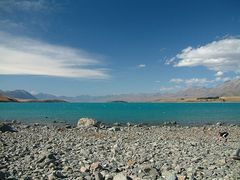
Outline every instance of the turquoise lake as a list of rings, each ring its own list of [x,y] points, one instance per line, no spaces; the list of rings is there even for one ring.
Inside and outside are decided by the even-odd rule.
[[[40,122],[65,121],[72,124],[77,122],[80,117],[90,117],[106,123],[122,122],[123,123],[127,122],[138,123],[146,123],[155,124],[162,123],[166,121],[176,121],[181,124],[202,124],[219,122],[236,123],[240,124],[240,103],[0,103],[0,120],[18,120],[28,122]]]

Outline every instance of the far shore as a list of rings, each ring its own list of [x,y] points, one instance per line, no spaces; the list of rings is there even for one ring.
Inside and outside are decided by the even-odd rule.
[[[21,99],[15,98],[5,97],[1,97],[0,95],[0,102],[11,102],[24,103],[39,102],[43,103],[46,102],[67,102],[67,101],[56,99],[45,99],[47,100],[39,99]]]
[[[222,102],[220,103],[225,102],[240,102],[240,96],[224,96],[222,97],[208,97],[192,98],[168,98],[164,99],[164,98],[156,100],[155,102]]]
[[[162,98],[154,100],[148,101],[136,101],[120,100],[106,101],[108,102],[100,101],[96,101],[96,103],[135,103],[133,102],[139,103],[137,102],[146,103],[158,103],[166,102],[177,103],[182,102],[180,103],[189,102],[199,103],[204,102],[214,102],[218,103],[229,102],[234,102],[239,103],[240,101],[240,96],[223,96],[221,97],[202,97],[184,98]],[[23,103],[40,102],[42,103],[47,102],[57,102],[55,103],[62,102],[67,102],[71,103],[71,101],[67,101],[59,99],[44,99],[46,100],[40,99],[19,99],[15,98],[3,97],[0,96],[0,102],[14,102]],[[95,103],[93,102],[88,102],[91,103]],[[76,103],[78,102],[74,102],[72,103]]]

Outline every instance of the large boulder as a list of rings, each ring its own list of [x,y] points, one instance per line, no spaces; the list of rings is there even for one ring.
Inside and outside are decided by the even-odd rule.
[[[89,118],[80,118],[77,124],[77,127],[86,127],[97,126],[98,124],[98,123],[95,119]]]

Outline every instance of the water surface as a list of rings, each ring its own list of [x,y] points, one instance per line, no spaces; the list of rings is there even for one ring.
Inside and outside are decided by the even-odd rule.
[[[19,120],[27,122],[50,122],[55,120],[60,121],[65,121],[71,123],[76,123],[80,117],[90,117],[106,123],[120,122],[145,123],[156,124],[168,121],[176,121],[182,124],[199,124],[214,123],[220,121],[230,123],[240,123],[240,103],[0,103],[0,120]]]

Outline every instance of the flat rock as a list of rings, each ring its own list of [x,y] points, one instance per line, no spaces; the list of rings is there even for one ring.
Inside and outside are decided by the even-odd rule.
[[[114,176],[113,180],[128,180],[127,176],[126,176],[122,173],[118,173],[118,174]]]

